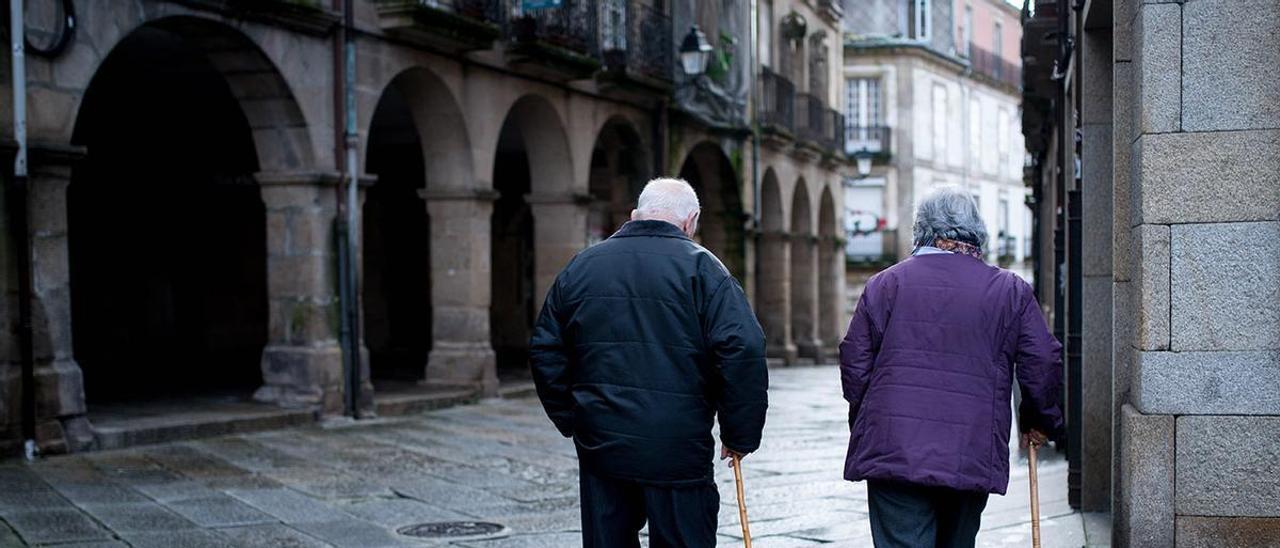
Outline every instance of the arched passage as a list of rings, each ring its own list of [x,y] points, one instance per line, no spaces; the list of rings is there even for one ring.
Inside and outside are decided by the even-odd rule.
[[[504,121],[497,144],[492,182],[498,195],[493,205],[492,225],[491,338],[496,356],[498,379],[527,377],[528,343],[534,318],[547,289],[559,271],[586,242],[586,209],[574,193],[571,164],[563,123],[552,105],[542,97],[530,95],[516,101]]]
[[[425,161],[419,131],[410,110],[409,97],[394,80],[385,90],[372,116],[367,147],[366,172],[378,176],[375,184],[367,190],[363,207],[363,258],[362,303],[364,319],[364,342],[369,351],[371,376],[377,388],[385,391],[387,382],[423,380],[432,340],[432,318],[430,248],[430,227],[426,208],[420,196],[426,185]]]
[[[700,199],[702,208],[698,238],[701,244],[718,256],[734,276],[742,280],[745,273],[745,251],[744,216],[739,193],[739,179],[728,158],[717,144],[710,142],[697,144],[689,153],[681,167],[680,176],[694,187]]]
[[[265,166],[285,166],[304,161],[310,146],[271,145],[254,138],[283,131],[301,120],[297,108],[274,93],[287,88],[266,86],[254,96],[246,87],[281,83],[268,62],[244,37],[227,28],[194,19],[169,19],[141,27],[122,40],[99,67],[80,107],[73,142],[87,147],[88,157],[74,169],[67,197],[74,353],[84,372],[86,397],[91,403],[227,391],[246,393],[261,383],[260,360],[268,335],[267,234],[266,209],[252,175]],[[274,122],[250,116],[249,102],[268,102],[280,110]],[[223,66],[238,64],[238,77],[229,79]],[[218,55],[210,55],[211,42],[218,42]]]
[[[607,123],[598,136],[592,153],[589,190],[592,200],[590,215],[588,221],[588,243],[595,243],[607,238],[627,221],[638,196],[649,176],[650,171],[647,151],[634,127],[623,118],[615,118]]]
[[[796,357],[796,347],[792,341],[790,319],[790,242],[784,219],[782,195],[776,174],[770,168],[762,178],[760,212],[760,230],[756,256],[756,312],[766,335],[768,356],[772,358],[778,358],[790,363]]]
[[[843,301],[844,267],[843,245],[838,237],[839,229],[834,201],[830,185],[825,185],[820,199],[818,221],[818,335],[823,353],[830,355],[835,353],[837,345],[841,337]]]
[[[816,240],[810,210],[811,206],[805,180],[800,178],[796,183],[791,206],[790,255],[791,326],[792,334],[799,356],[817,359],[819,345],[817,338],[817,296],[818,274]]]

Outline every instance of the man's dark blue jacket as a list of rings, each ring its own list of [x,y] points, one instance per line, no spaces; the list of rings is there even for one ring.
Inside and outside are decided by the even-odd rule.
[[[531,341],[531,367],[537,390],[548,415],[562,434],[574,437],[582,467],[603,476],[658,485],[677,486],[712,482],[715,442],[710,431],[718,413],[723,445],[743,454],[758,449],[767,407],[767,376],[763,333],[739,284],[712,253],[686,237],[678,227],[665,221],[630,221],[610,238],[579,253],[559,275],[547,295]]]

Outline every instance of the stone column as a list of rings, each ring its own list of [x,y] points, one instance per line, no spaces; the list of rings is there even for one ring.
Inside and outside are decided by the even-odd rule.
[[[495,395],[498,386],[495,356],[491,343],[490,326],[491,282],[491,218],[496,192],[444,191],[440,192],[419,192],[426,202],[430,224],[431,236],[432,344],[424,377],[427,384],[480,387],[485,395]]]
[[[819,276],[817,238],[810,234],[793,234],[791,241],[792,266],[791,275],[791,328],[798,356],[816,360],[819,356],[821,344],[818,338],[817,316]]]
[[[37,442],[41,451],[51,453],[80,450],[92,447],[93,436],[87,419],[82,371],[73,356],[70,276],[68,244],[67,190],[71,179],[72,163],[79,155],[71,150],[32,150],[29,184],[29,208],[32,284],[33,361],[35,366]],[[20,369],[14,367],[14,375],[20,375]]]
[[[567,193],[563,194],[531,194],[526,196],[526,201],[530,204],[534,222],[535,273],[534,288],[535,308],[540,309],[547,292],[555,278],[574,255],[586,247],[589,206],[591,200],[589,196]]]
[[[263,386],[255,393],[255,399],[288,407],[314,407],[324,413],[342,413],[344,388],[342,350],[339,343],[340,309],[334,220],[337,212],[337,173],[298,172],[293,173],[260,173],[256,176],[261,186],[267,221],[267,270],[269,314],[268,341],[262,356]],[[371,394],[367,369],[363,366],[364,394]]]
[[[829,235],[820,237],[818,248],[819,285],[818,292],[818,312],[819,318],[818,331],[821,347],[819,360],[833,360],[838,357],[838,346],[844,335],[844,282],[844,267],[843,240]]]
[[[797,349],[791,338],[789,273],[790,267],[790,235],[779,231],[767,231],[759,233],[758,240],[759,255],[757,263],[756,312],[765,334],[767,343],[766,354],[769,358],[779,359],[788,365],[794,362],[797,354]]]

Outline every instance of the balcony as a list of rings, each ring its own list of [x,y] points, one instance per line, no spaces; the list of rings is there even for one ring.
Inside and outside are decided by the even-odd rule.
[[[794,116],[796,100],[794,83],[767,68],[762,68],[761,76],[762,94],[760,110],[761,123],[764,130],[789,136],[795,133]]]
[[[982,48],[975,44],[970,42],[970,59],[972,70],[998,83],[1012,87],[1019,90],[1022,84],[1021,67],[990,51]]]
[[[502,0],[376,0],[376,5],[380,26],[385,31],[407,41],[454,53],[489,48],[500,35],[504,5]]]
[[[840,150],[840,146],[843,142],[843,115],[830,108],[818,97],[806,93],[796,94],[795,109],[796,116],[795,125],[796,138],[816,146],[824,152],[833,153]]]
[[[606,0],[600,3],[600,28],[601,54],[607,75],[634,80],[654,80],[666,87],[672,79],[674,66],[671,19],[666,13],[635,0],[624,2],[616,0]]]
[[[852,155],[865,151],[875,156],[886,157],[890,155],[891,132],[890,128],[882,126],[862,126],[846,125],[844,132],[844,149],[847,154]]]
[[[562,0],[559,6],[538,9],[515,15],[507,23],[508,51],[514,64],[537,67],[544,76],[572,79],[584,78],[596,72],[600,67],[598,40],[600,28],[598,24],[600,11],[599,2],[591,0]],[[513,6],[517,5],[515,0],[510,0]]]

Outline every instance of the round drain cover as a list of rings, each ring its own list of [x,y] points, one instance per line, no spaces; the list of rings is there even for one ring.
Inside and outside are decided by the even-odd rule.
[[[448,538],[453,539],[462,538],[491,537],[502,536],[506,534],[507,528],[499,524],[490,522],[458,521],[450,521],[448,522],[436,522],[411,525],[399,528],[397,532],[402,535],[419,538]]]

